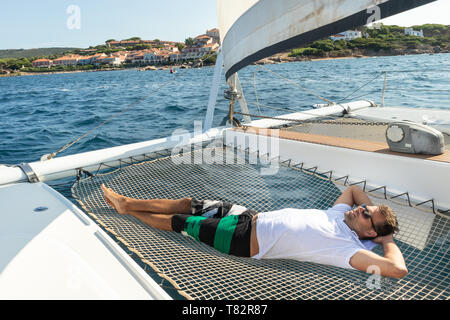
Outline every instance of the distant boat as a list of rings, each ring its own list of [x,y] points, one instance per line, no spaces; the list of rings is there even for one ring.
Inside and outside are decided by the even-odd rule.
[[[157,70],[159,69],[153,66],[147,66],[139,70],[142,71],[148,71]]]

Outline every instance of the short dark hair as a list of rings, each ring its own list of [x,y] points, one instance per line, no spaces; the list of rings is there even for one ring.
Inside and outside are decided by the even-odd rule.
[[[377,232],[377,236],[385,236],[390,234],[399,232],[399,228],[397,219],[394,212],[393,211],[389,206],[385,205],[380,205],[378,206],[380,213],[384,216],[385,220],[385,224],[379,224],[375,226],[375,231]]]

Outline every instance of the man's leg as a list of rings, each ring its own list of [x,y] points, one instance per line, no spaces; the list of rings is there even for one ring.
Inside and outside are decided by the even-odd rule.
[[[175,199],[157,199],[141,200],[123,196],[113,191],[112,189],[108,188],[102,184],[101,187],[104,193],[106,201],[112,206],[121,214],[130,214],[130,212],[134,212],[166,214],[189,214],[191,211],[191,198]]]
[[[172,220],[173,214],[154,214],[147,212],[134,211],[130,211],[129,214],[139,219],[150,226],[161,230],[169,231],[173,231],[172,228]]]
[[[225,217],[217,218],[209,218],[191,214],[191,198],[187,198],[175,200],[165,199],[142,200],[125,197],[102,185],[102,189],[104,193],[106,201],[120,213],[129,214],[139,219],[150,226],[162,230],[180,232],[184,231],[191,236],[215,248],[221,252],[238,256],[249,257],[251,252],[250,247],[250,234],[252,218],[252,214],[236,214],[226,215],[231,208],[226,208]]]

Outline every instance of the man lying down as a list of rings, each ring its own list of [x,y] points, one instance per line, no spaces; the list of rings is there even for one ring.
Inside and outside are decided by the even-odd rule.
[[[389,277],[400,278],[408,273],[402,253],[393,240],[393,234],[398,231],[398,222],[392,210],[386,205],[375,206],[364,192],[357,186],[348,187],[336,201],[333,207],[327,210],[286,208],[274,211],[258,213],[239,205],[223,201],[207,200],[199,200],[191,198],[173,199],[155,199],[143,200],[125,197],[102,185],[106,201],[120,213],[132,215],[154,228],[182,233],[205,243],[226,254],[257,259],[292,259],[336,266],[344,268],[352,268],[366,272],[376,269],[380,271],[380,275]],[[371,251],[376,244],[382,244],[384,257]]]

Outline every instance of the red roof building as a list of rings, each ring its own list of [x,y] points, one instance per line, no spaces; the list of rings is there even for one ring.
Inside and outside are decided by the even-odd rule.
[[[50,67],[52,64],[52,60],[46,59],[37,59],[32,62],[33,67]]]

